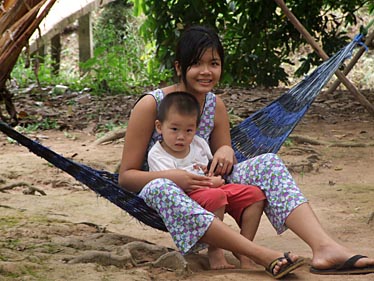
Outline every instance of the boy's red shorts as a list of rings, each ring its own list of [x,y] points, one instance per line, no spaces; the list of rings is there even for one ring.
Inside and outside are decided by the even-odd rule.
[[[229,214],[235,219],[239,226],[241,225],[241,217],[244,209],[251,205],[255,203],[266,199],[265,194],[257,186],[238,184],[225,184],[220,187],[216,188],[204,188],[198,189],[187,194],[200,205],[208,211],[213,212],[221,207],[226,206],[225,212]]]

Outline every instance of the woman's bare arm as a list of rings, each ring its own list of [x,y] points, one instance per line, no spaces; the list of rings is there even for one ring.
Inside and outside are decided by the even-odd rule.
[[[214,124],[214,128],[211,135],[210,145],[213,156],[214,155],[211,166],[209,171],[212,175],[214,170],[216,174],[224,175],[230,172],[235,160],[234,152],[231,146],[231,141],[229,119],[226,108],[221,98],[217,96],[216,99],[216,108]],[[222,163],[224,166],[220,167],[218,163]]]
[[[125,140],[119,174],[119,184],[129,190],[137,192],[148,182],[153,179],[152,175],[141,170],[146,154],[148,144],[154,129],[154,123],[156,116],[156,100],[150,95],[145,96],[136,104],[131,113],[126,132]]]

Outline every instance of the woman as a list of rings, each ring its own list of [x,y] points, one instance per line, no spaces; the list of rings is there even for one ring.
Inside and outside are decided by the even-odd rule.
[[[241,233],[239,234],[232,230],[189,198],[186,194],[198,188],[206,188],[212,185],[209,177],[201,176],[179,170],[152,172],[147,171],[146,155],[155,142],[161,138],[154,129],[158,104],[165,95],[175,91],[187,91],[196,97],[202,109],[198,135],[208,141],[214,157],[209,172],[227,176],[233,167],[233,173],[226,177],[229,182],[260,186],[267,198],[265,212],[279,234],[288,228],[300,237],[311,247],[313,255],[311,272],[322,274],[334,274],[374,272],[374,259],[358,256],[333,240],[322,228],[314,213],[281,160],[275,154],[267,154],[236,164],[230,137],[228,115],[222,100],[211,92],[218,82],[223,71],[224,54],[222,46],[217,34],[208,28],[197,26],[185,31],[178,44],[176,53],[175,68],[179,81],[175,84],[154,91],[144,97],[135,105],[128,124],[119,178],[119,184],[127,189],[138,193],[150,207],[154,208],[160,214],[181,253],[186,253],[199,247],[201,242],[232,251],[239,256],[242,267],[248,267],[248,258],[264,266],[273,277],[280,278],[302,264],[296,254],[285,257],[280,253],[255,244],[249,234],[252,226],[245,209],[241,211]],[[352,257],[354,257],[349,264],[349,269],[337,269]]]

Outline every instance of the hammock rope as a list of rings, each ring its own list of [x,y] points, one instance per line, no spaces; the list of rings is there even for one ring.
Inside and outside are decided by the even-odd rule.
[[[333,56],[324,62],[309,75],[270,104],[253,114],[231,130],[232,144],[239,162],[243,161],[254,156],[270,152],[276,153],[292,131],[305,114],[317,96],[346,58],[350,57],[355,46],[361,42],[362,36],[356,36],[353,41],[339,51]]]
[[[350,57],[355,46],[361,42],[361,37],[357,36],[354,40],[322,64],[295,86],[268,105],[250,116],[231,130],[232,144],[239,162],[254,156],[269,152],[276,153],[297,124],[305,114],[316,97],[345,59]],[[0,130],[7,135],[29,149],[33,153],[43,158],[58,168],[69,174],[98,194],[116,205],[144,224],[163,231],[167,230],[162,220],[156,212],[145,204],[143,200],[134,193],[128,191],[118,186],[118,175],[106,171],[96,170],[81,163],[78,163],[66,158],[37,142],[32,140],[13,129],[4,122],[0,121]]]

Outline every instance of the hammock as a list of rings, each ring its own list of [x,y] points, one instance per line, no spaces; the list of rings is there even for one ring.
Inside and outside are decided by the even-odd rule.
[[[360,44],[362,36],[360,34],[350,43],[322,64],[295,86],[268,105],[247,118],[231,130],[232,144],[239,162],[251,157],[265,153],[276,153],[297,124],[304,115],[317,95],[346,58],[350,56],[356,44]],[[66,172],[101,196],[107,199],[146,225],[163,231],[167,230],[162,220],[156,212],[145,204],[143,200],[134,193],[128,191],[118,186],[118,175],[106,171],[96,170],[83,164],[68,159],[37,142],[32,140],[13,129],[0,120],[0,130],[35,154],[43,158],[58,168]]]

